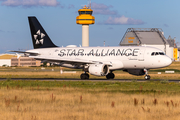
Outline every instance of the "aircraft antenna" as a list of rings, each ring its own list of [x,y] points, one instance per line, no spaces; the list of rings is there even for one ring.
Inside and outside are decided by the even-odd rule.
[[[89,0],[88,6],[90,10],[91,8],[91,0]]]
[[[90,10],[91,8],[91,0],[90,1]]]

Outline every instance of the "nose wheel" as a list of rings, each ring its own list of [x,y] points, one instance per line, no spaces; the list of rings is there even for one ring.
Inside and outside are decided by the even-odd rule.
[[[148,75],[148,70],[146,69],[144,69],[146,75],[145,76],[145,80],[150,80],[150,75]]]
[[[80,77],[82,78],[80,79],[89,79],[89,74],[85,73],[82,73]]]
[[[150,80],[150,75],[146,75],[145,78],[145,80]]]

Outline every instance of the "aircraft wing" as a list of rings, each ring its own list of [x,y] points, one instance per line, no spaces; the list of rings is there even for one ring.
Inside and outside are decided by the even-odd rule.
[[[106,62],[98,61],[88,60],[80,59],[76,58],[76,59],[62,58],[55,58],[51,57],[51,58],[44,56],[45,57],[39,56],[28,56],[34,58],[34,59],[50,62],[56,62],[60,63],[75,64],[83,64],[81,65],[86,64],[101,64],[112,65],[112,63],[107,61]]]

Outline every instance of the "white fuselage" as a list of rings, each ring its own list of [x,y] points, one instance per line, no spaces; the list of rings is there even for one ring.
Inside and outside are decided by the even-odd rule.
[[[98,62],[96,63],[100,62],[104,64],[110,65],[109,68],[110,70],[123,69],[149,69],[160,68],[168,66],[172,63],[172,60],[167,56],[162,54],[162,51],[156,48],[151,47],[133,46],[119,46],[117,47],[70,47],[72,48],[67,47],[63,47],[45,48],[29,50],[26,52],[32,52],[37,53],[40,55],[32,56],[28,56],[37,59],[43,60],[47,60],[46,59],[51,62],[52,61],[67,63],[76,63],[74,62],[85,63],[89,64]],[[157,55],[152,55],[153,51]]]

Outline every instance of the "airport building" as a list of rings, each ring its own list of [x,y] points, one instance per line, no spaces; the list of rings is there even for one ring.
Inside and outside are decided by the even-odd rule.
[[[11,58],[16,56],[13,54],[0,54],[0,66],[11,66]]]
[[[40,66],[41,65],[41,61],[33,59],[34,58],[24,57],[23,56],[18,58],[17,55],[13,54],[0,54],[0,66]]]
[[[12,58],[11,59],[11,66],[40,66],[41,65],[41,61],[37,60],[36,60],[33,58],[26,57],[22,57],[16,58],[18,57],[14,57]]]
[[[163,33],[162,29],[156,28],[128,28],[121,41],[119,45],[122,46],[148,46],[155,47],[162,50],[162,51],[172,59],[177,60],[179,59],[179,55],[177,49],[175,45],[175,40],[169,37],[166,41],[166,38],[164,36],[164,31]]]

